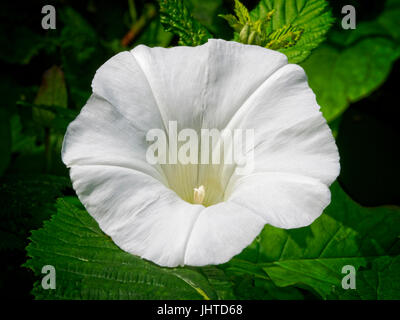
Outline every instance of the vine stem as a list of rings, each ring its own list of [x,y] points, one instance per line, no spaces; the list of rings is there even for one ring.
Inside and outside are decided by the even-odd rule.
[[[148,22],[156,16],[156,9],[154,5],[148,5],[147,7],[146,5],[144,12],[137,21],[135,21],[130,29],[124,36],[121,41],[121,45],[126,48],[136,37],[143,29],[148,23]]]

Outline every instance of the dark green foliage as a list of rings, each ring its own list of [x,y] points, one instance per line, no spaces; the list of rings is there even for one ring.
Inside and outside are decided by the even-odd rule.
[[[161,299],[165,298],[196,299],[399,299],[400,269],[400,215],[398,207],[386,205],[399,204],[397,152],[399,137],[396,113],[398,83],[393,75],[399,65],[400,49],[400,0],[352,1],[357,13],[357,30],[343,30],[340,25],[342,15],[340,11],[347,1],[305,0],[269,0],[236,2],[217,0],[162,0],[146,2],[129,0],[120,2],[92,1],[53,1],[57,11],[57,30],[41,30],[41,3],[32,1],[4,2],[0,14],[0,92],[2,99],[0,111],[0,254],[2,259],[0,285],[2,297],[48,299]],[[251,245],[227,264],[200,268],[190,267],[167,269],[123,252],[105,235],[76,198],[67,171],[60,158],[61,143],[67,126],[79,113],[91,93],[91,82],[96,71],[105,61],[118,52],[131,49],[138,44],[167,47],[178,44],[192,46],[203,44],[211,37],[256,44],[285,53],[291,63],[302,63],[323,113],[336,136],[342,160],[341,187],[336,182],[332,187],[332,202],[321,217],[309,227],[292,230],[283,230],[267,226]],[[41,268],[45,264],[54,264],[57,271],[57,291],[45,291],[40,288]],[[346,263],[357,268],[357,290],[341,289],[342,268]],[[148,6],[156,8],[129,44],[124,46],[121,41],[147,11]],[[370,206],[385,205],[374,208],[361,207],[356,201]]]
[[[48,175],[44,175],[32,174],[28,175],[16,174],[10,174],[3,177],[0,186],[0,214],[1,226],[0,230],[1,234],[0,246],[0,250],[18,249],[22,250],[27,242],[26,238],[31,229],[40,227],[43,221],[49,218],[53,212],[55,198],[63,196],[63,192],[71,188],[70,180],[66,177],[60,177]]]
[[[90,93],[90,87],[91,81],[96,70],[104,61],[107,56],[104,48],[100,46],[99,39],[95,31],[92,27],[80,14],[70,7],[67,7],[60,12],[60,19],[65,25],[60,34],[59,41],[61,52],[61,56],[62,66],[65,72],[65,77],[71,99],[77,108],[81,108],[89,97]]]
[[[7,167],[9,163],[11,155],[11,148],[12,142],[10,123],[8,114],[6,110],[0,109],[0,155],[1,153],[0,162],[0,178]]]

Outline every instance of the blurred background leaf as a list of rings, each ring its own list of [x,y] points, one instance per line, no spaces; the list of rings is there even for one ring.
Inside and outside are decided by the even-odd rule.
[[[64,27],[61,32],[60,36],[61,58],[63,68],[65,71],[65,77],[71,100],[76,108],[81,108],[90,96],[90,86],[93,75],[97,69],[104,61],[104,48],[100,46],[99,39],[95,31],[89,23],[76,11],[70,7],[66,7],[60,11],[60,20],[64,23]]]
[[[373,20],[358,22],[355,30],[344,30],[336,28],[329,35],[328,42],[314,51],[310,58],[302,64],[308,76],[310,85],[317,96],[317,100],[326,119],[330,121],[339,116],[350,104],[367,96],[376,89],[385,81],[391,70],[393,64],[400,56],[400,27],[398,23],[398,16],[392,13],[400,13],[400,1],[396,0],[386,1],[383,12]]]
[[[67,108],[68,104],[67,90],[65,84],[64,75],[61,69],[56,66],[54,66],[49,69],[43,74],[42,82],[37,95],[34,102],[35,105],[53,106],[56,107]],[[33,120],[39,124],[45,127],[51,127],[51,123],[55,118],[54,114],[50,111],[41,109],[42,108],[33,107]]]

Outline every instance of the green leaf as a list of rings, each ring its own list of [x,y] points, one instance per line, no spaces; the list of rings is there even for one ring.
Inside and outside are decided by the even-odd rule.
[[[386,4],[385,10],[375,21],[359,22],[355,30],[347,30],[333,31],[329,38],[330,42],[316,49],[310,57],[302,65],[308,76],[310,86],[315,92],[323,114],[328,121],[332,121],[345,111],[349,104],[357,101],[369,95],[385,81],[391,70],[393,64],[400,56],[400,29],[398,25],[398,16],[394,16],[392,12],[400,12],[400,1],[391,1]]]
[[[54,66],[49,69],[45,71],[43,75],[42,82],[37,95],[35,99],[34,104],[38,105],[51,106],[63,108],[67,108],[67,91],[64,79],[64,75],[62,71],[59,67]],[[34,107],[33,110],[33,120],[38,123],[46,127],[50,127],[53,120],[54,120],[55,116],[51,111],[49,111]]]
[[[377,21],[382,27],[386,29],[389,34],[396,40],[400,40],[400,22],[399,18],[400,12],[400,0],[386,0],[385,5],[385,9],[383,13],[378,17]]]
[[[217,13],[221,11],[223,6],[223,0],[185,0],[185,4],[192,15],[196,21],[197,21],[213,34],[215,38],[220,38],[220,36],[215,36],[221,32],[220,27],[225,28],[224,22],[218,17]]]
[[[378,258],[386,258],[400,253],[400,210],[396,208],[364,208],[353,202],[343,191],[336,182],[331,188],[332,194],[332,202],[322,215],[311,226],[298,229],[287,230],[266,226],[258,239],[241,254],[223,267],[226,272],[240,272],[255,275],[260,278],[270,279],[279,287],[295,286],[312,290],[323,298],[327,298],[333,290],[341,291],[341,281],[344,276],[341,272],[343,266],[352,265],[357,269],[364,267]]]
[[[194,46],[203,44],[212,36],[207,29],[196,20],[192,16],[185,5],[182,0],[159,0],[160,8],[160,19],[166,30],[167,31],[172,32],[178,35],[180,45]]]
[[[303,63],[302,65],[308,75],[309,83],[315,93],[322,112],[328,122],[333,120],[343,113],[350,104],[359,100],[367,96],[381,85],[385,81],[391,70],[393,64],[400,56],[400,51],[398,45],[388,39],[382,38],[370,38],[361,41],[343,50],[339,50],[329,45],[325,45],[317,49],[308,60]]]
[[[269,279],[262,279],[252,276],[248,274],[241,274],[239,273],[232,278],[235,285],[234,288],[235,295],[238,299],[251,300],[302,300],[306,299],[304,293],[299,289],[295,287],[278,287]],[[229,270],[227,275],[230,275]]]
[[[243,26],[240,22],[234,15],[230,14],[225,14],[227,15],[220,15],[221,18],[225,19],[235,32],[240,32],[243,27]]]
[[[63,108],[67,108],[67,92],[65,84],[63,71],[57,66],[53,66],[44,72],[41,85],[34,103],[39,105],[54,106]]]
[[[327,1],[323,0],[261,0],[255,9],[251,11],[251,16],[252,20],[259,20],[264,18],[273,11],[271,20],[267,30],[267,34],[278,33],[284,36],[280,38],[281,44],[275,42],[266,47],[277,46],[279,51],[287,55],[290,63],[298,63],[306,59],[310,54],[312,50],[325,40],[325,37],[333,22],[331,11],[329,10]],[[282,44],[289,46],[281,48]]]
[[[57,205],[57,212],[50,221],[46,221],[43,228],[32,232],[31,243],[27,248],[28,256],[32,258],[26,262],[25,266],[30,268],[39,276],[43,265],[53,265],[57,273],[57,290],[46,290],[42,289],[39,281],[35,284],[33,293],[37,299],[215,299],[223,297],[232,297],[229,282],[224,279],[222,270],[213,270],[212,266],[206,269],[184,268],[164,268],[123,251],[116,246],[109,237],[102,232],[97,223],[86,211],[76,207],[71,202],[60,199]]]
[[[233,292],[232,283],[228,281],[226,275],[222,270],[217,268],[213,266],[207,266],[199,268],[191,268],[194,270],[200,271],[206,278],[216,292],[219,299],[224,300],[231,300],[236,298]]]
[[[332,294],[332,298],[339,299],[385,300],[400,300],[400,255],[393,257],[382,257],[377,259],[372,262],[372,265],[369,269],[363,268],[357,273],[356,282],[356,290],[347,290]]]
[[[250,22],[250,15],[247,9],[240,1],[236,0],[235,1],[235,13],[238,18],[238,20],[242,23]]]

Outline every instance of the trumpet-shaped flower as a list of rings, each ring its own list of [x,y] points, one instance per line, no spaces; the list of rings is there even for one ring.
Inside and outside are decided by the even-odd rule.
[[[63,144],[62,159],[69,168],[73,186],[80,200],[102,229],[121,249],[164,266],[221,264],[228,261],[252,242],[267,223],[282,228],[296,228],[310,225],[330,202],[329,186],[339,174],[339,156],[332,134],[324,119],[302,68],[288,63],[285,55],[265,48],[220,40],[209,40],[206,44],[195,47],[151,48],[141,45],[128,52],[119,53],[99,68],[92,83],[93,93],[79,115],[68,127]],[[252,171],[241,175],[235,170],[236,164],[172,163],[159,164],[149,163],[146,157],[149,146],[146,136],[150,130],[157,128],[169,134],[169,121],[176,121],[178,131],[189,127],[200,135],[201,129],[254,129],[254,144],[248,152],[253,154]]]

